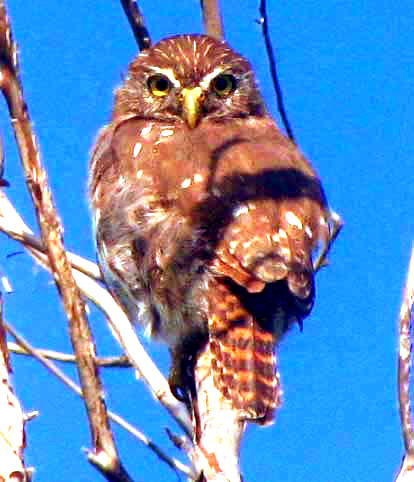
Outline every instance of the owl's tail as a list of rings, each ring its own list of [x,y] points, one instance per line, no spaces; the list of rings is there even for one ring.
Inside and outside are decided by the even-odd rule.
[[[209,321],[209,342],[213,357],[212,365],[214,382],[223,395],[233,403],[234,408],[240,411],[241,417],[262,424],[272,423],[274,411],[281,404],[281,391],[275,351],[275,343],[273,334],[263,329],[250,313],[244,309],[237,298],[228,290],[221,303],[217,303]]]

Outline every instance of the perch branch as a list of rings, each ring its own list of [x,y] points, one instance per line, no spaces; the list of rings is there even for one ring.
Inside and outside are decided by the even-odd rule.
[[[294,142],[295,142],[293,131],[289,122],[284,104],[282,91],[277,72],[276,63],[268,26],[267,12],[266,5],[266,0],[260,0],[260,4],[259,8],[260,16],[259,23],[261,26],[267,54],[269,62],[269,66],[276,97],[278,110],[287,133],[288,137]]]
[[[86,317],[85,306],[72,274],[72,270],[65,252],[62,233],[63,229],[56,213],[46,174],[41,161],[37,141],[32,127],[19,76],[18,66],[17,47],[12,38],[11,26],[6,11],[4,1],[0,1],[0,87],[6,100],[28,187],[35,209],[42,236],[42,241],[47,250],[48,260],[69,321],[69,328],[71,339],[78,362],[78,369],[87,410],[94,449],[111,469],[114,474],[121,474],[122,470],[107,416],[102,387],[98,374],[98,369],[94,361],[95,347]]]
[[[197,430],[194,439],[194,446],[190,452],[190,456],[198,473],[202,474],[202,482],[241,482],[239,463],[239,455],[241,439],[245,429],[246,423],[242,418],[240,414],[215,386],[212,370],[212,352],[208,345],[198,356],[194,371],[196,384],[197,398],[194,402],[194,415]]]
[[[140,51],[147,49],[151,47],[151,39],[148,31],[145,25],[144,17],[143,16],[136,1],[134,0],[121,0],[122,6],[127,17]]]
[[[201,7],[203,15],[204,29],[206,34],[219,40],[224,40],[224,29],[221,15],[220,10],[220,0],[200,0]]]

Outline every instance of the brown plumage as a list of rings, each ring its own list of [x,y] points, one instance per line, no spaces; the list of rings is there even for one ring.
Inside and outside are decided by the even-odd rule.
[[[173,367],[170,379],[174,392],[192,390],[192,363],[199,349],[207,343],[214,356],[212,368],[216,385],[243,417],[261,422],[269,422],[280,397],[274,345],[294,322],[300,322],[310,312],[315,297],[311,252],[328,238],[326,201],[320,182],[313,169],[294,144],[281,133],[265,110],[250,64],[222,42],[199,34],[166,39],[140,55],[130,65],[125,83],[117,90],[112,122],[100,132],[90,165],[90,194],[95,223],[98,257],[107,284],[132,319],[148,327],[151,334],[166,341],[173,354]]]

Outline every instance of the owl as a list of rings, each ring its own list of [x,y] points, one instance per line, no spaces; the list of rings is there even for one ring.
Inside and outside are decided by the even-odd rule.
[[[280,390],[274,349],[290,326],[301,321],[311,312],[315,295],[312,252],[326,242],[329,234],[327,202],[320,182],[314,170],[295,145],[278,128],[266,110],[250,63],[223,42],[204,35],[184,35],[165,39],[138,55],[130,65],[124,83],[117,89],[111,121],[99,134],[90,164],[89,190],[95,229],[98,260],[106,283],[131,320],[144,326],[151,335],[166,342],[173,354],[169,382],[174,395],[183,400],[195,395],[193,367],[199,351],[207,347],[212,356],[211,368],[215,386],[242,418],[261,423],[269,422],[279,401]]]

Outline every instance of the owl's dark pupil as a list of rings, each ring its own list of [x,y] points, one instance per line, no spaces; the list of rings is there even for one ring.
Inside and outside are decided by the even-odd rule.
[[[164,91],[168,90],[169,84],[166,78],[160,78],[156,80],[155,85],[156,89],[163,92]]]
[[[236,88],[236,80],[234,76],[230,74],[221,74],[214,79],[212,85],[213,89],[217,95],[222,96],[226,96],[232,93]]]
[[[222,91],[226,89],[227,86],[228,88],[229,81],[228,79],[222,76],[218,78],[217,77],[215,84],[216,89]]]

